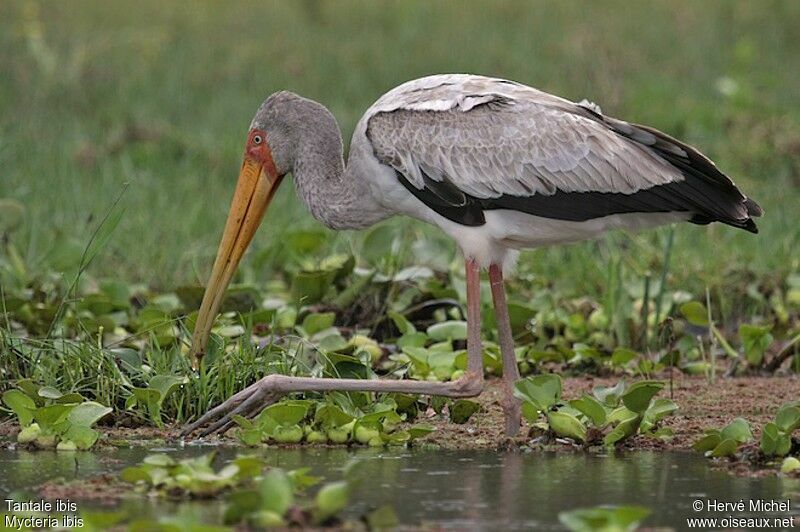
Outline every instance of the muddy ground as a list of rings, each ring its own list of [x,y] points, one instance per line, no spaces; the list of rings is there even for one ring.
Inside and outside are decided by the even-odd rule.
[[[778,407],[786,401],[800,399],[800,376],[721,378],[712,384],[704,378],[688,376],[675,372],[670,386],[669,381],[659,397],[671,397],[681,409],[662,423],[673,430],[674,436],[667,440],[638,436],[625,443],[625,449],[676,450],[689,450],[707,428],[721,427],[736,417],[742,417],[751,423],[756,442],[760,436],[760,427],[773,419]],[[477,400],[483,408],[463,425],[452,423],[444,416],[431,412],[421,414],[419,421],[433,424],[438,429],[418,444],[447,449],[497,449],[530,446],[536,434],[525,426],[518,436],[510,440],[504,436],[503,414],[500,405],[501,389],[499,380],[490,380],[485,391]],[[144,443],[154,440],[175,441],[179,439],[179,426],[162,430],[150,427],[128,428],[98,427],[104,433],[103,444]],[[581,377],[564,379],[564,399],[573,399],[597,386],[608,386],[616,383],[618,378]],[[0,436],[13,436],[18,428],[10,423],[0,424]],[[221,443],[239,444],[233,433],[216,438]],[[546,448],[566,451],[575,449],[566,445],[554,444]],[[753,474],[751,467],[738,473]],[[660,377],[669,380],[669,375]]]

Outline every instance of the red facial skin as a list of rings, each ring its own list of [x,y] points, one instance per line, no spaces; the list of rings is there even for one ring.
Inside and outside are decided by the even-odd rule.
[[[267,135],[265,131],[260,129],[252,129],[249,133],[245,152],[246,156],[262,164],[265,173],[271,176],[276,176],[277,172],[267,140]]]

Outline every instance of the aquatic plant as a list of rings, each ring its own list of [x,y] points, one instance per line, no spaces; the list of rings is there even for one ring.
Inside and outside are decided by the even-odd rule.
[[[776,415],[775,421],[767,423],[762,430],[760,444],[760,448],[766,457],[780,456],[785,456],[792,450],[793,444],[792,435],[796,429],[800,428],[800,401],[793,401],[784,404],[780,407]]]
[[[38,385],[29,380],[22,380],[17,383],[17,388],[5,392],[2,396],[2,401],[16,416],[21,429],[17,436],[18,444],[30,444],[42,449],[53,448],[62,451],[86,450],[92,447],[99,437],[99,433],[90,427],[113,410],[94,401],[87,401],[79,394],[74,392],[65,394],[52,387]]]
[[[613,446],[638,433],[668,436],[668,431],[655,431],[662,420],[679,408],[670,399],[654,399],[655,395],[663,388],[664,384],[658,381],[639,381],[626,388],[624,381],[620,381],[616,386],[607,388],[596,387],[592,395],[584,394],[578,399],[567,401],[562,400],[562,384],[560,376],[553,374],[545,374],[523,379],[516,384],[515,395],[523,401],[522,406],[523,415],[533,426],[545,429],[557,436],[588,444],[602,443],[607,446]]]
[[[398,413],[398,403],[390,397],[385,397],[379,403],[353,402],[351,394],[331,393],[325,399],[311,400],[296,400],[286,399],[265,408],[252,420],[237,415],[234,420],[240,428],[237,433],[240,440],[247,445],[256,445],[267,442],[286,443],[358,443],[373,446],[396,445],[406,445],[432,432],[435,428],[426,424],[416,424],[400,429],[400,424],[407,419],[408,413]]]
[[[304,468],[288,471],[268,466],[262,458],[251,456],[240,456],[226,463],[219,469],[214,467],[216,453],[212,452],[195,458],[176,460],[165,454],[153,454],[146,457],[140,465],[124,469],[120,474],[120,480],[135,486],[137,490],[160,497],[173,499],[227,497],[222,521],[227,525],[248,525],[254,528],[321,525],[336,522],[339,514],[348,504],[351,491],[358,482],[359,462],[354,460],[345,466],[343,480],[323,483],[312,497],[307,490],[321,483],[322,478],[309,475],[309,468]],[[380,515],[368,516],[375,520],[386,520],[389,516],[384,508]]]
[[[629,532],[637,529],[644,520],[652,513],[650,509],[640,506],[625,506],[603,505],[590,508],[583,508],[559,513],[559,520],[565,527],[574,532]]]
[[[738,450],[742,445],[751,441],[753,437],[749,423],[744,418],[736,418],[721,429],[707,429],[704,436],[699,440],[693,444],[693,449],[704,453],[710,457],[729,457],[735,455]]]

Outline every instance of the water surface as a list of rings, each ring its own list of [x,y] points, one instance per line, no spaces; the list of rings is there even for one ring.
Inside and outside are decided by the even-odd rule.
[[[311,467],[313,473],[334,480],[341,479],[341,467],[355,456],[365,460],[363,480],[354,493],[347,515],[355,517],[387,503],[392,504],[403,524],[412,526],[426,523],[449,529],[490,530],[559,529],[558,513],[567,510],[604,504],[634,504],[648,506],[654,512],[645,524],[685,529],[689,517],[778,517],[780,513],[736,512],[695,512],[692,508],[694,501],[711,499],[733,502],[752,499],[785,500],[791,493],[799,491],[798,481],[774,476],[756,479],[735,477],[709,467],[709,461],[697,454],[644,452],[606,455],[506,452],[385,449],[325,449],[313,448],[285,449],[266,448],[247,451],[264,456],[270,464],[288,469]],[[36,496],[35,487],[47,479],[71,480],[118,470],[141,461],[147,453],[157,450],[170,453],[176,458],[194,456],[211,451],[209,446],[188,445],[157,449],[127,448],[87,453],[30,452],[18,450],[0,450],[0,496],[23,492]],[[139,499],[123,503],[142,515],[182,512],[199,512],[203,519],[216,519],[220,514],[223,502],[160,503]],[[220,448],[220,459],[230,459],[243,450]],[[79,509],[89,509],[93,503],[79,503]]]

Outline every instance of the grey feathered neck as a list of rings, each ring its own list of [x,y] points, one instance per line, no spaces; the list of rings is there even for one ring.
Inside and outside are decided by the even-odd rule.
[[[333,229],[359,229],[367,227],[391,215],[373,199],[365,179],[345,169],[342,136],[336,120],[327,108],[316,102],[287,91],[282,91],[271,95],[262,105],[250,126],[265,129],[276,167],[281,174],[292,172],[298,195],[316,220]]]

